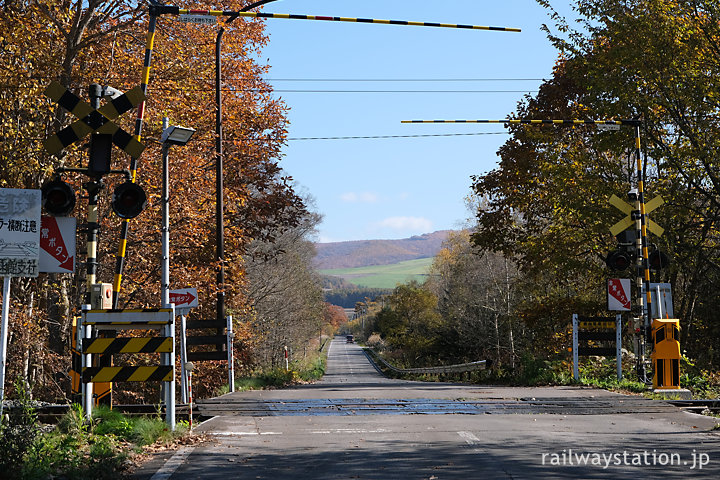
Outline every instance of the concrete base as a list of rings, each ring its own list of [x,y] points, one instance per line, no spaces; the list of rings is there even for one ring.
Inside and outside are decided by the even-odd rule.
[[[692,399],[692,393],[687,389],[654,389],[653,392],[654,394],[663,396],[665,399],[669,399],[688,400]]]

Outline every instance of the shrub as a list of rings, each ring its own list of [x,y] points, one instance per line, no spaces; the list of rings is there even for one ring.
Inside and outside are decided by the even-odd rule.
[[[30,398],[22,382],[18,380],[14,383],[18,395],[17,406],[0,420],[0,470],[7,479],[20,478],[24,461],[41,431],[37,421],[37,417]]]
[[[80,404],[74,403],[66,414],[59,420],[57,427],[59,432],[75,436],[86,434],[89,430],[91,425],[90,424],[85,417],[83,408]]]
[[[319,356],[313,360],[307,368],[300,369],[299,374],[300,378],[305,381],[309,381],[318,380],[323,377],[326,369],[326,360],[325,356]]]
[[[98,435],[106,435],[111,434],[117,437],[128,441],[132,440],[134,429],[130,420],[119,412],[106,406],[99,406],[93,410],[93,418],[96,424],[94,428],[94,433]]]
[[[151,417],[143,416],[132,420],[132,432],[130,436],[131,441],[139,446],[149,445],[158,442],[162,443],[167,445],[184,434],[187,430],[183,424],[176,424],[176,429],[174,432],[170,430],[164,420],[158,416]]]
[[[369,336],[366,343],[368,347],[378,351],[382,351],[385,347],[385,342],[378,333],[374,333]]]

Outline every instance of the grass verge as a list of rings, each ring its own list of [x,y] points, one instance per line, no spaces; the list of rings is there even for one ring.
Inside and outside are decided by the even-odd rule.
[[[235,391],[240,391],[283,388],[289,386],[312,382],[320,379],[324,375],[327,362],[327,347],[320,351],[312,354],[301,360],[290,362],[288,371],[283,367],[278,367],[270,369],[259,370],[250,375],[241,377],[235,379]],[[229,389],[228,385],[224,385],[215,394],[222,395],[228,393]]]
[[[0,478],[11,480],[28,480],[56,478],[71,480],[121,479],[124,471],[132,464],[130,458],[135,453],[139,453],[144,445],[157,444],[170,444],[187,433],[187,426],[180,422],[176,431],[170,431],[160,415],[145,417],[127,417],[106,407],[95,408],[91,419],[87,419],[80,405],[74,404],[54,427],[40,424],[27,396],[20,390],[20,407],[5,416],[0,424]]]

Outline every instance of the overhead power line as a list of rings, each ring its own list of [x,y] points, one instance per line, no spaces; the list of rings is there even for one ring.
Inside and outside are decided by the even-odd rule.
[[[538,90],[496,90],[492,89],[484,90],[430,90],[374,89],[275,89],[269,88],[265,89],[261,88],[256,89],[252,88],[234,88],[233,87],[220,89],[225,92],[241,92],[264,93],[409,93],[421,93],[425,94],[440,93],[458,93],[462,94],[479,93],[532,93]],[[177,87],[171,87],[156,85],[153,90],[168,91],[197,91],[214,92],[215,90],[211,88],[195,87],[191,86]],[[37,90],[39,87],[30,86],[0,85],[0,88],[19,90]]]
[[[426,94],[433,93],[459,93],[463,94],[474,93],[531,93],[537,90],[374,90],[338,90],[316,89],[275,89],[271,90],[267,89],[239,89],[234,91],[250,91],[258,93],[342,93],[422,93]]]
[[[288,137],[286,141],[324,140],[340,140],[363,139],[380,139],[403,138],[439,137],[466,136],[495,135],[509,135],[509,132],[506,131],[502,132],[486,132],[464,133],[438,134],[397,135],[387,135],[365,136],[347,136],[325,137]]]
[[[547,79],[539,78],[386,78],[382,79],[362,78],[307,78],[265,78],[264,80],[270,82],[276,81],[299,82],[487,82],[502,81],[506,82],[525,81],[543,81]]]

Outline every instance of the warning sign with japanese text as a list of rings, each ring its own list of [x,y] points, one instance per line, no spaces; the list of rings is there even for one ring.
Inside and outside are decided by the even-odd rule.
[[[14,189],[2,188],[0,192],[0,276],[15,277],[38,277],[38,264],[40,245],[41,205],[41,191],[37,189]]]
[[[75,266],[76,244],[76,219],[72,217],[57,217],[43,216],[41,220],[40,240],[39,271],[45,273],[73,273]]]

